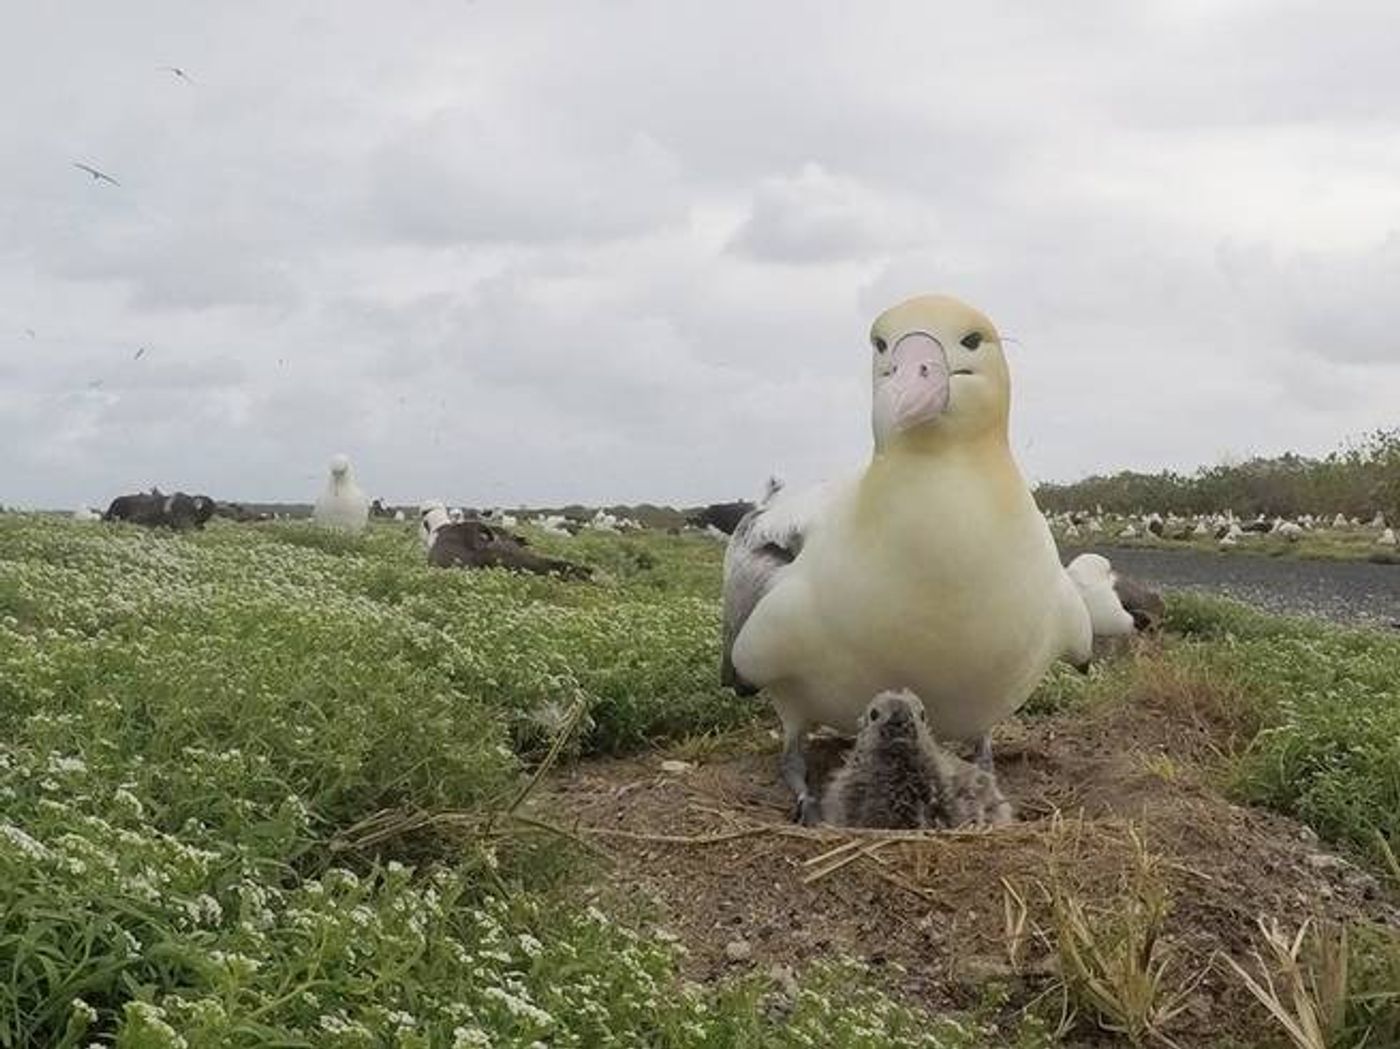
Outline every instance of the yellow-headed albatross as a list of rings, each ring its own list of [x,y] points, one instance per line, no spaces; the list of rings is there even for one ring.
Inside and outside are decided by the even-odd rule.
[[[1087,665],[1093,644],[1090,617],[1080,593],[1060,563],[1051,533],[1013,459],[1008,440],[1010,381],[999,335],[988,318],[954,298],[922,295],[881,313],[872,327],[874,457],[859,476],[803,493],[776,492],[739,524],[726,551],[724,593],[725,626],[723,678],[743,694],[767,689],[784,725],[783,775],[798,797],[797,818],[810,824],[820,817],[818,800],[807,786],[803,742],[808,729],[820,723],[850,734],[874,694],[908,687],[924,701],[930,730],[943,739],[980,739],[979,757],[990,766],[989,729],[1021,706],[1056,659]]]

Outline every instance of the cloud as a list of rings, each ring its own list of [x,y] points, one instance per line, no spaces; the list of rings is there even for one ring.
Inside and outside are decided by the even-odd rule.
[[[1267,245],[1222,244],[1217,257],[1224,277],[1249,310],[1253,335],[1299,351],[1307,357],[1355,364],[1400,362],[1400,303],[1393,291],[1400,286],[1400,233],[1392,232],[1378,243],[1353,250],[1298,253],[1282,256]]]
[[[883,256],[928,243],[936,229],[926,210],[913,201],[886,196],[862,186],[857,180],[832,175],[817,164],[807,164],[796,176],[767,179],[756,189],[750,214],[735,234],[729,247],[756,259],[783,262],[824,262]]]
[[[432,494],[464,503],[723,499],[752,492],[774,468],[798,482],[841,471],[869,454],[867,326],[891,301],[926,290],[950,291],[986,309],[1006,334],[1015,381],[1013,436],[1027,474],[1056,479],[1124,467],[1190,467],[1222,452],[1324,451],[1348,435],[1393,423],[1400,392],[1395,286],[1400,273],[1400,117],[1382,104],[1400,88],[1376,1],[1246,0],[952,10],[919,5],[628,5],[586,0],[546,20],[516,5],[428,0],[412,16],[352,0],[331,16],[297,15],[258,0],[207,12],[168,4],[88,13],[32,4],[8,20],[0,92],[22,101],[0,131],[0,433],[8,457],[0,501],[56,505],[101,501],[123,488],[182,484],[232,498],[310,498],[330,453],[344,449],[373,493],[408,501]],[[70,166],[78,158],[112,171],[122,186],[95,185]],[[158,72],[170,62],[191,70],[195,86]]]
[[[468,110],[452,109],[435,114],[380,147],[370,160],[370,198],[367,211],[383,236],[429,246],[475,242],[545,242],[606,239],[644,233],[658,226],[685,222],[685,202],[674,159],[651,138],[641,133],[586,153],[561,149],[559,144],[532,134],[519,124],[494,125]]]

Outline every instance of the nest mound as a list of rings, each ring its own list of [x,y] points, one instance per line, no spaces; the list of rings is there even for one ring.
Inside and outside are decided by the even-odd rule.
[[[1258,943],[1257,919],[1266,914],[1293,926],[1306,919],[1400,925],[1394,897],[1369,874],[1320,846],[1314,833],[1294,820],[1228,801],[1217,782],[1220,759],[1240,735],[1217,700],[1176,682],[1164,688],[1141,687],[1124,701],[1012,724],[998,741],[997,760],[1002,787],[1017,809],[1018,823],[994,830],[908,833],[797,828],[787,822],[791,798],[778,779],[774,733],[761,733],[681,768],[665,757],[587,763],[557,776],[534,798],[533,809],[598,844],[615,859],[604,875],[607,890],[655,903],[661,922],[687,946],[689,975],[701,981],[752,964],[781,971],[826,954],[853,956],[887,972],[890,988],[931,1009],[966,1008],[984,999],[988,982],[1005,985],[1009,1010],[1058,991],[1066,914],[1108,938],[1151,897],[1164,903],[1155,957],[1168,962],[1167,978],[1183,992],[1166,1030],[1182,1045],[1208,1044],[1231,1032],[1251,1042],[1274,1034],[1264,1013],[1219,960],[1223,955],[1243,959]],[[840,759],[845,742],[823,738],[813,743],[811,769],[822,779]]]

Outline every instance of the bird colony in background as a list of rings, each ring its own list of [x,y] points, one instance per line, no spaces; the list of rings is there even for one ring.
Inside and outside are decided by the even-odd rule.
[[[1293,519],[1261,514],[1249,520],[1239,518],[1229,509],[1209,514],[1181,516],[1172,513],[1144,512],[1128,515],[1109,513],[1097,508],[1093,511],[1083,510],[1045,514],[1053,530],[1061,538],[1074,541],[1103,542],[1114,540],[1213,541],[1222,549],[1234,548],[1252,537],[1272,536],[1294,544],[1309,535],[1332,535],[1359,536],[1372,539],[1377,547],[1397,547],[1396,533],[1382,512],[1377,512],[1367,521],[1342,514],[1305,514]]]

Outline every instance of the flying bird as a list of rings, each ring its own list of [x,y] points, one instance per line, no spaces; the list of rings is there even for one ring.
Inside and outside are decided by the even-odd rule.
[[[31,339],[35,339],[37,337],[34,329],[30,328],[26,328],[25,331],[26,335]]]
[[[181,68],[173,66],[162,66],[160,71],[166,71],[181,79],[187,83],[194,84],[192,78]]]
[[[73,166],[91,175],[94,181],[105,181],[110,183],[114,186],[120,186],[119,182],[109,175],[91,166],[78,162],[73,162]]]
[[[144,355],[146,351],[146,347],[140,347],[134,355],[133,360],[139,360]]]

